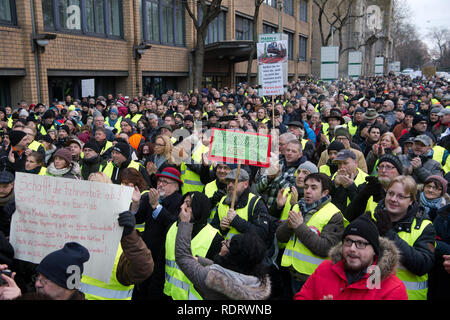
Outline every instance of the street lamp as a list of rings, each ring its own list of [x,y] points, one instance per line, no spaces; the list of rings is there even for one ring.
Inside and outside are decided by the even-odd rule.
[[[136,59],[141,59],[142,55],[148,50],[150,50],[152,46],[150,44],[142,43],[139,45],[134,45],[133,48],[133,58]]]
[[[45,47],[49,44],[50,40],[56,39],[57,35],[55,34],[46,33],[44,34],[36,34],[32,35],[32,52],[41,52],[41,53],[45,52]]]

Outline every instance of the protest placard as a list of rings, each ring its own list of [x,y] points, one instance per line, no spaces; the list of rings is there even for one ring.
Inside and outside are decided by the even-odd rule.
[[[239,163],[263,167],[269,167],[270,163],[271,136],[266,134],[248,133],[238,131],[213,128],[212,132],[208,160],[232,163]]]
[[[118,224],[117,218],[120,213],[129,209],[133,191],[131,187],[88,181],[22,173],[16,173],[14,192],[15,192],[16,210],[12,218],[11,226],[10,241],[15,250],[15,258],[38,264],[48,254],[63,247],[66,242],[77,242],[89,249],[90,259],[84,266],[84,274],[108,283],[110,279],[117,251],[123,230]]]

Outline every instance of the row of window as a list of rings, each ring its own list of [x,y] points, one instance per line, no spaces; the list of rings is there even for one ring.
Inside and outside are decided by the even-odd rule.
[[[42,0],[42,7],[44,22],[44,26],[47,31],[58,31],[117,38],[123,38],[122,0]],[[143,40],[147,42],[180,46],[184,46],[185,32],[185,18],[182,0],[139,0],[142,15],[141,32]],[[209,26],[206,40],[206,44],[226,40],[226,12],[222,11]],[[235,40],[253,40],[253,20],[236,14]],[[15,9],[15,0],[0,0],[0,24],[16,24]],[[299,60],[306,61],[307,38],[300,36],[299,45]],[[293,43],[294,33],[284,31],[288,36],[288,58],[293,60]],[[263,23],[263,33],[277,33],[277,27]],[[304,3],[304,14],[306,19],[307,0],[300,1],[300,7]],[[276,6],[276,0],[264,0],[267,5]],[[198,10],[200,21],[202,18],[202,13],[200,5]],[[292,8],[292,1],[285,1],[285,11],[290,2]]]
[[[278,8],[278,4],[282,1],[283,3],[283,8],[285,13],[294,16],[294,0],[269,0],[264,0],[264,3],[274,8]],[[299,19],[302,21],[307,21],[308,5],[308,0],[300,0],[299,9]]]

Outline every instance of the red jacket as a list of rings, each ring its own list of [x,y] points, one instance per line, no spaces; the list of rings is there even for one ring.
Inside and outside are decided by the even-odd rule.
[[[382,254],[377,264],[379,268],[381,276],[381,281],[378,289],[374,288],[371,289],[367,286],[368,282],[368,274],[365,274],[361,279],[350,285],[348,284],[344,269],[344,263],[341,254],[341,244],[331,249],[330,254],[331,260],[327,260],[322,263],[308,279],[300,291],[294,296],[294,300],[321,300],[325,297],[331,295],[333,300],[407,300],[408,298],[404,284],[395,274],[396,266],[398,265],[399,257],[398,250],[393,242],[384,238],[380,238],[380,245]]]

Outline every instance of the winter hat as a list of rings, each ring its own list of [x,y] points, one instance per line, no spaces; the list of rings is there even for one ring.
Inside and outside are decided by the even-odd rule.
[[[447,193],[448,181],[444,178],[438,175],[433,175],[431,176],[430,176],[425,180],[424,185],[425,185],[432,181],[438,184],[442,187],[442,191],[441,196],[443,196]]]
[[[341,136],[345,136],[350,142],[352,139],[352,137],[347,128],[343,126],[339,127],[336,127],[334,131],[335,137]]]
[[[26,133],[22,131],[18,130],[12,130],[9,134],[9,139],[11,143],[12,146],[16,146],[26,135]]]
[[[135,123],[130,119],[129,118],[126,118],[122,119],[122,122],[126,122],[129,126],[133,128],[135,127]]]
[[[413,126],[422,121],[427,121],[427,117],[421,114],[417,114],[417,112],[414,116],[413,122]]]
[[[196,191],[197,192],[188,192],[183,198],[183,202],[186,195],[190,195],[191,199],[192,217],[192,223],[199,223],[206,222],[209,217],[211,212],[209,199],[204,193]]]
[[[80,278],[84,270],[83,264],[89,260],[90,256],[89,252],[85,247],[78,243],[74,242],[70,242],[65,244],[63,248],[47,255],[36,268],[36,272],[40,273],[53,282],[61,287],[68,289],[68,279],[72,274],[68,268],[72,266],[78,266],[80,269]]]
[[[114,150],[120,153],[127,159],[130,157],[130,147],[127,143],[123,142],[117,142],[112,148],[112,150]]]
[[[335,140],[329,144],[328,149],[327,147],[328,152],[332,150],[337,151],[339,152],[340,150],[345,149],[345,147],[343,143],[337,140]]]
[[[311,173],[317,173],[318,171],[317,166],[313,163],[309,161],[305,161],[304,163],[300,164],[297,170],[304,169],[310,172]]]
[[[403,173],[403,165],[400,159],[396,156],[392,154],[383,154],[379,159],[378,165],[379,165],[383,162],[388,162],[390,163],[396,168],[400,175],[404,174]]]
[[[41,140],[51,144],[55,143],[54,142],[50,135],[46,134],[47,135],[42,136]]]
[[[72,155],[70,149],[66,148],[60,148],[55,152],[54,157],[58,156],[62,158],[69,164],[72,162]]]
[[[101,148],[97,142],[93,139],[92,139],[88,141],[87,141],[84,146],[83,149],[85,148],[89,148],[93,150],[94,151],[99,154],[101,152]]]
[[[266,246],[260,236],[254,232],[250,231],[233,236],[230,241],[229,252],[229,256],[236,266],[237,265],[241,269],[241,273],[245,272],[248,274],[258,265],[262,263],[266,254]]]
[[[379,233],[375,223],[371,221],[369,217],[365,215],[362,215],[356,219],[349,224],[345,229],[342,237],[342,241],[347,235],[356,235],[361,237],[367,240],[372,246],[376,254],[379,255]]]
[[[66,125],[61,125],[59,128],[59,130],[63,130],[67,132],[68,135],[70,135],[70,130],[68,126]]]
[[[163,177],[174,180],[180,184],[180,187],[183,183],[183,182],[180,177],[181,175],[179,171],[175,168],[171,167],[165,167],[162,172],[156,175],[157,178],[162,177]]]

